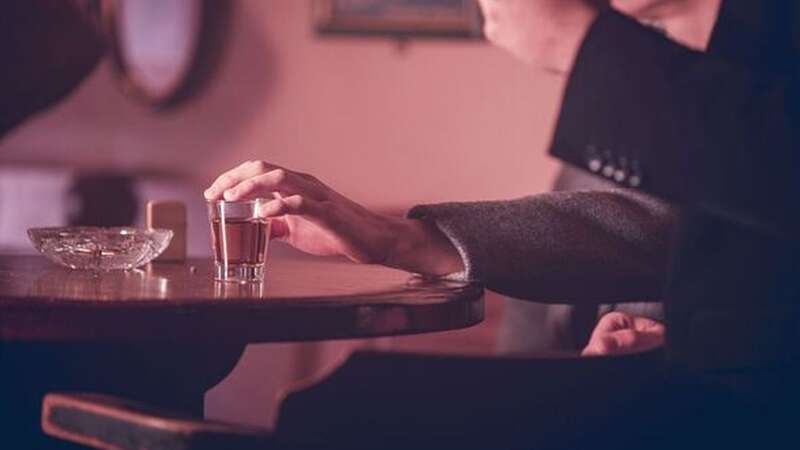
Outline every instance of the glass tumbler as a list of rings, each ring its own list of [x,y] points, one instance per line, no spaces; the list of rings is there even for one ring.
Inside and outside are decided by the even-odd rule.
[[[258,216],[259,207],[268,200],[262,199],[230,202],[221,200],[207,203],[208,208],[215,265],[215,280],[229,282],[243,283],[258,282],[263,280],[269,240],[270,236],[270,220]]]

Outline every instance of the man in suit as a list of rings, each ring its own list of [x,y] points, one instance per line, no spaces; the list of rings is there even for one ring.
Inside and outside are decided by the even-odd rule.
[[[552,147],[553,155],[624,185],[650,192],[682,206],[683,214],[665,298],[668,305],[670,356],[683,367],[713,373],[755,396],[772,401],[797,392],[796,383],[783,379],[797,370],[800,305],[796,198],[800,191],[795,172],[800,168],[796,132],[800,123],[798,65],[800,58],[800,6],[795,2],[774,0],[759,2],[723,1],[707,53],[693,51],[611,9],[599,12],[576,51]]]
[[[573,351],[584,347],[597,320],[609,311],[617,311],[664,322],[663,307],[660,302],[649,302],[595,305],[545,304],[509,298],[504,308],[503,320],[498,337],[498,349],[499,353],[533,354],[537,352],[559,350]],[[688,47],[700,50],[706,50],[710,41],[712,28],[720,2],[706,0],[701,2],[679,1],[616,0],[614,6],[640,21],[656,27],[662,33]],[[617,187],[612,175],[608,177],[567,165],[560,170],[553,187],[554,190],[612,190]]]
[[[498,291],[525,298],[548,298],[566,302],[627,301],[663,297],[668,304],[668,349],[672,363],[668,379],[653,384],[639,418],[653,416],[654,424],[673,423],[679,442],[688,442],[688,433],[700,432],[712,443],[716,438],[773,436],[789,405],[797,399],[798,285],[797,208],[793,207],[798,189],[794,131],[797,127],[798,7],[791,1],[729,1],[617,2],[629,12],[639,8],[668,11],[677,4],[713,5],[712,13],[703,12],[709,27],[716,22],[708,53],[695,51],[691,41],[675,40],[616,11],[585,0],[483,0],[487,38],[528,63],[569,79],[552,147],[552,154],[626,187],[624,191],[555,193],[502,202],[456,203],[415,207],[404,222],[372,215],[311,177],[262,162],[247,163],[223,175],[206,192],[207,197],[233,200],[280,190],[285,195],[268,206],[264,214],[276,216],[277,235],[302,249],[319,254],[339,253],[359,262],[378,262],[421,273],[477,278]],[[662,197],[682,209],[678,242],[671,246],[672,215],[661,204],[631,189]]]
[[[758,2],[723,0],[707,53],[694,51],[614,10],[597,9],[585,2],[558,2],[561,23],[571,24],[552,32],[565,47],[554,52],[536,44],[548,41],[546,32],[526,40],[527,47],[509,39],[506,46],[544,68],[570,74],[552,146],[552,155],[621,184],[665,198],[683,208],[665,298],[668,309],[668,349],[672,367],[696,378],[730,388],[740,409],[751,408],[751,414],[741,414],[750,425],[786,432],[770,425],[787,424],[798,399],[800,300],[797,196],[800,192],[796,172],[800,167],[796,131],[800,125],[798,63],[800,59],[800,7],[796,2],[775,0]],[[544,14],[546,1],[519,7],[532,14]],[[495,41],[507,39],[500,28]]]

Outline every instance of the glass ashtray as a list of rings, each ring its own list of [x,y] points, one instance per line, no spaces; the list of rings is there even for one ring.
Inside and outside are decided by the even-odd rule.
[[[129,270],[146,264],[159,255],[168,247],[174,232],[166,229],[151,229],[127,227],[46,227],[28,229],[28,236],[37,250],[53,262],[74,269],[99,271],[122,270]]]

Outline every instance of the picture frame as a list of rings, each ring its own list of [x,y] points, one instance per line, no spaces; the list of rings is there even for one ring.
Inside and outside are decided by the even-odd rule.
[[[313,8],[315,27],[319,34],[342,34],[399,37],[429,37],[482,39],[482,17],[476,0],[313,0]]]

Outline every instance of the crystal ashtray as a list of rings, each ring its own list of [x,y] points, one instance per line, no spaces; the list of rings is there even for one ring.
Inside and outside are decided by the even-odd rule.
[[[146,264],[163,252],[169,244],[173,234],[171,230],[124,227],[48,227],[28,229],[28,234],[35,248],[53,262],[74,269],[101,271],[120,270],[129,270]]]

